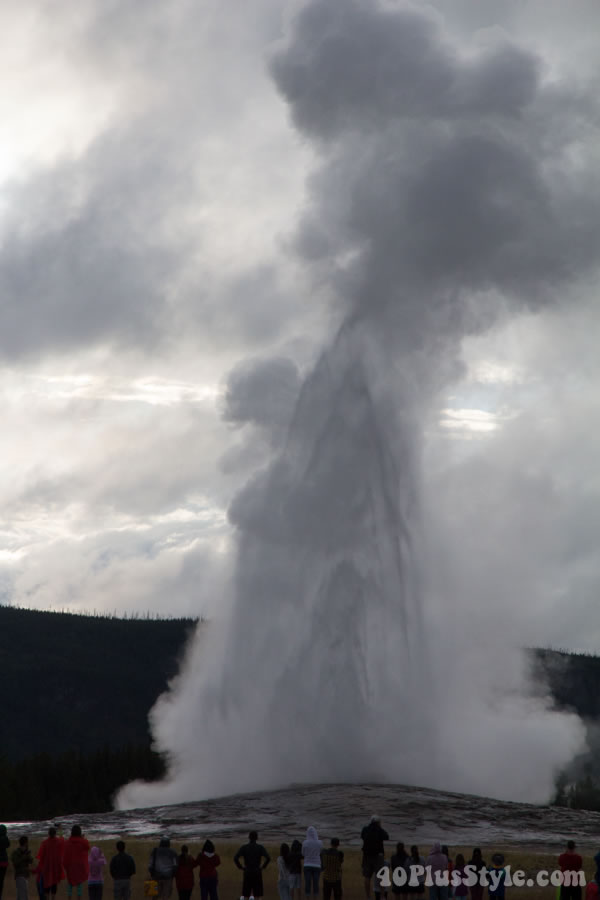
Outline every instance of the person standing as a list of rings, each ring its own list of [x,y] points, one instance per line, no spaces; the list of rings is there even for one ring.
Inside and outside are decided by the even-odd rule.
[[[473,849],[471,860],[469,861],[469,865],[475,868],[477,876],[477,883],[470,888],[471,900],[482,900],[484,891],[484,885],[480,883],[482,877],[482,873],[487,873],[487,865],[485,861],[482,857],[482,853],[480,848],[477,847]]]
[[[464,900],[468,895],[469,889],[465,882],[467,877],[465,874],[466,862],[463,854],[459,853],[456,857],[452,874],[451,876],[452,882],[453,895],[456,900]]]
[[[175,882],[179,900],[190,900],[194,884],[194,875],[193,870],[197,863],[195,859],[189,854],[187,845],[183,845],[180,854],[177,858],[177,867],[175,875]]]
[[[104,880],[103,875],[103,869],[107,862],[101,849],[94,845],[90,850],[88,862],[89,867],[88,884],[88,894],[89,900],[102,900]]]
[[[307,898],[311,895],[316,898],[319,894],[319,880],[321,869],[321,852],[323,848],[323,842],[318,838],[318,834],[314,826],[308,826],[306,837],[302,845],[302,850],[304,861],[304,871],[305,895]]]
[[[433,844],[432,850],[426,861],[426,866],[431,866],[431,872],[434,884],[430,887],[430,900],[447,900],[448,896],[448,857],[443,853],[439,841]]]
[[[290,853],[290,848],[288,844],[284,842],[280,845],[280,853],[277,859],[277,867],[278,875],[277,888],[280,900],[290,900],[290,873],[288,868],[288,864]]]
[[[583,863],[581,855],[576,852],[576,846],[574,841],[570,840],[567,843],[567,850],[559,856],[558,861],[564,880],[560,890],[560,900],[581,900],[582,893],[580,880],[582,875]]]
[[[398,842],[396,846],[396,852],[392,856],[390,860],[390,864],[392,887],[392,893],[395,895],[405,895],[409,893],[409,888],[410,872],[409,868],[410,864],[410,857],[406,852],[405,847],[403,842]],[[404,884],[397,884],[393,874],[399,869],[399,879],[404,878]]]
[[[371,889],[371,879],[383,865],[384,857],[384,842],[389,840],[389,834],[381,827],[381,818],[377,815],[373,815],[368,825],[364,826],[361,832],[361,838],[363,842],[362,851],[362,872],[364,880],[365,897],[369,900]]]
[[[8,866],[8,849],[10,846],[10,841],[8,838],[6,825],[2,824],[0,826],[0,900],[2,897],[4,882]]]
[[[114,900],[130,900],[131,894],[131,877],[136,874],[136,866],[134,858],[125,852],[127,845],[121,840],[116,843],[117,854],[111,858],[109,870],[113,881]]]
[[[196,860],[199,867],[199,876],[201,900],[218,900],[218,874],[217,869],[221,862],[219,855],[216,853],[214,843],[208,838],[204,844],[201,852],[198,856]]]
[[[302,846],[299,840],[295,839],[292,842],[287,864],[289,872],[289,883],[291,900],[300,900],[301,890],[302,860]]]
[[[409,888],[408,893],[413,895],[414,900],[423,900],[425,893],[425,874],[416,874],[421,870],[412,867],[425,867],[425,859],[420,855],[418,846],[412,845],[410,851],[409,864]]]
[[[39,863],[38,868],[45,898],[56,895],[58,885],[64,877],[63,862],[64,846],[65,842],[62,836],[57,837],[56,827],[52,826],[48,832],[48,837],[41,844],[37,856]]]
[[[342,867],[344,859],[344,853],[339,850],[339,839],[335,837],[331,839],[330,847],[322,851],[321,855],[323,876],[323,900],[330,900],[332,893],[334,900],[341,900],[342,896]]]
[[[238,849],[234,857],[234,863],[243,873],[242,897],[247,898],[253,896],[256,900],[260,900],[264,895],[262,872],[270,862],[270,857],[263,845],[258,843],[258,833],[252,830],[249,834],[249,842]],[[244,861],[244,866],[240,864],[240,859]]]
[[[87,881],[89,873],[89,861],[88,856],[90,849],[90,845],[87,839],[83,837],[81,827],[75,823],[71,830],[71,834],[64,846],[63,864],[67,880],[67,897],[71,898],[75,886],[78,899],[82,897],[82,884]]]
[[[500,853],[494,853],[491,859],[492,864],[488,871],[491,875],[490,882],[488,886],[488,895],[491,900],[504,900],[506,887],[506,870],[504,867],[504,856]]]
[[[164,837],[159,841],[159,846],[154,848],[151,854],[149,865],[150,876],[158,882],[158,891],[157,900],[169,900],[172,892],[173,881],[177,868],[177,855],[171,847],[169,838]]]
[[[28,845],[28,836],[22,835],[19,839],[17,847],[11,855],[11,859],[14,869],[17,900],[28,900],[28,880],[33,862],[33,858]]]

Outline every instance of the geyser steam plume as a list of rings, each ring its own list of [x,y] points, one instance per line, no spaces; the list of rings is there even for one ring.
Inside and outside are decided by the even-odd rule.
[[[600,192],[582,135],[597,134],[597,110],[586,94],[545,78],[542,61],[501,33],[487,34],[483,43],[464,52],[445,37],[441,21],[423,9],[355,0],[321,0],[307,4],[295,19],[289,39],[272,61],[272,74],[297,127],[321,155],[295,244],[321,285],[326,279],[342,313],[342,326],[302,385],[283,451],[234,498],[229,514],[238,536],[233,609],[229,622],[215,623],[196,642],[179,681],[151,713],[156,744],[171,757],[170,775],[162,785],[128,785],[118,799],[125,806],[189,799],[304,780],[397,780],[539,800],[546,799],[556,768],[572,754],[582,736],[575,719],[550,713],[526,695],[520,655],[495,632],[473,658],[468,634],[446,661],[442,639],[422,625],[423,609],[436,602],[439,615],[452,616],[452,596],[432,597],[426,576],[431,565],[420,522],[420,444],[423,418],[441,386],[456,373],[461,339],[493,323],[499,311],[544,308],[590,278],[599,246]],[[475,672],[470,661],[484,656],[487,665]]]

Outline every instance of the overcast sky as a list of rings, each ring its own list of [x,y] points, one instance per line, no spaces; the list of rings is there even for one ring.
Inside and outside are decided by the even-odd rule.
[[[340,318],[325,266],[320,279],[306,269],[307,242],[320,240],[317,228],[298,251],[298,225],[314,195],[319,149],[292,120],[281,82],[277,86],[270,67],[296,6],[276,0],[224,3],[219,0],[79,0],[30,1],[0,8],[0,252],[2,436],[0,578],[3,602],[38,608],[216,616],[230,591],[232,532],[226,509],[240,487],[280,447],[301,379]],[[452,577],[457,619],[486,612],[485,625],[515,615],[525,642],[594,649],[600,639],[600,530],[598,301],[595,274],[560,285],[561,301],[541,312],[524,296],[521,313],[510,310],[461,345],[462,366],[452,368],[427,418],[423,474],[427,531]],[[598,155],[597,110],[599,7],[595,2],[440,1],[427,10],[465,55],[508,39],[540,58],[541,80],[553,88],[551,110],[573,129],[564,158],[567,181]],[[510,86],[497,72],[498,104]],[[581,195],[581,222],[592,215]]]

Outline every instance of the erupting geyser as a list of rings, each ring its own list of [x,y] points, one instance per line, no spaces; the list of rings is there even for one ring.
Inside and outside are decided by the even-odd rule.
[[[467,53],[447,40],[437,19],[412,6],[351,0],[314,0],[299,12],[288,41],[272,60],[272,73],[299,130],[312,141],[321,158],[296,239],[297,252],[330,288],[343,324],[302,385],[283,449],[234,499],[229,514],[238,538],[233,607],[228,621],[212,623],[193,648],[179,681],[152,713],[157,746],[170,755],[170,773],[163,785],[128,785],[118,800],[123,806],[190,799],[305,780],[396,780],[511,797],[546,799],[555,770],[575,750],[582,735],[576,719],[548,712],[542,702],[528,699],[518,648],[490,632],[485,667],[477,670],[468,632],[448,651],[443,628],[433,634],[426,626],[427,603],[437,603],[437,616],[453,616],[452,596],[431,597],[420,503],[422,422],[443,383],[455,372],[462,338],[487,328],[499,309],[536,309],[559,300],[563,287],[590,274],[599,247],[600,193],[589,188],[585,157],[568,169],[580,97],[543,80],[539,58],[500,35]]]

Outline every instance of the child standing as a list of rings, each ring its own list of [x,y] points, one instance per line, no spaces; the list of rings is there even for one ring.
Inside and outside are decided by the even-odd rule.
[[[489,897],[495,900],[504,900],[505,896],[505,889],[506,871],[504,867],[504,857],[501,853],[497,853],[492,856],[492,865],[489,870],[490,874],[490,880],[488,890]]]
[[[323,872],[323,900],[330,900],[332,893],[334,900],[341,900],[342,896],[342,866],[344,858],[344,853],[339,850],[339,838],[332,838],[330,847],[322,851],[321,855]]]
[[[17,900],[28,900],[28,880],[33,862],[33,858],[29,849],[27,836],[24,835],[19,838],[18,846],[13,852],[11,856],[11,860],[13,864],[15,877]]]
[[[106,864],[106,860],[101,849],[93,845],[90,852],[88,862],[89,867],[88,884],[88,894],[89,900],[102,900],[103,888],[103,869]]]

